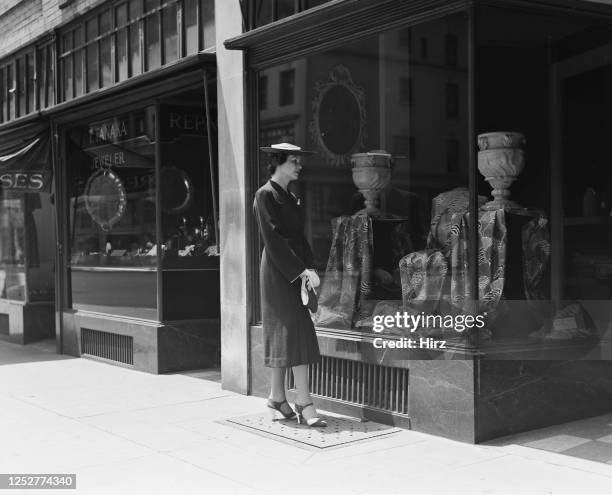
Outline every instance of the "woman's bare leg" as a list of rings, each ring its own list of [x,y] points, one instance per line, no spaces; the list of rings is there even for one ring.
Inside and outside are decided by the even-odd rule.
[[[269,399],[278,403],[282,403],[286,401],[285,380],[287,368],[271,368],[271,389]],[[288,403],[284,403],[281,407],[282,412],[289,415],[292,411],[292,408]]]
[[[309,389],[308,374],[308,365],[300,365],[292,368],[293,372],[296,391],[296,404],[303,406],[312,402]],[[308,420],[317,417],[316,407],[312,406],[305,409],[303,412],[304,417]]]
[[[276,402],[282,402],[286,400],[285,389],[285,380],[287,368],[282,368],[273,367],[271,370],[271,390],[269,398]]]

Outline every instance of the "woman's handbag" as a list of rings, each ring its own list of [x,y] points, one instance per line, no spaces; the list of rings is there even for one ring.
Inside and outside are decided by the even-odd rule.
[[[308,288],[306,284],[308,277],[302,277],[301,293],[301,297],[303,305],[307,307],[312,313],[316,313],[318,308],[318,300],[316,291],[312,288]]]

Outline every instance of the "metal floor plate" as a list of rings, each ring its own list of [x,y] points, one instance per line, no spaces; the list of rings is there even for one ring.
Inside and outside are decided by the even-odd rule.
[[[402,430],[398,428],[370,421],[364,422],[348,418],[323,415],[329,425],[325,428],[313,428],[303,425],[298,425],[295,419],[289,420],[271,421],[267,412],[254,414],[226,419],[223,423],[249,430],[277,439],[302,444],[321,449],[340,446],[380,436],[392,434]]]

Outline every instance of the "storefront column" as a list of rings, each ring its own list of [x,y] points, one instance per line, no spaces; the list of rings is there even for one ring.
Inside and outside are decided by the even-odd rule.
[[[225,40],[242,33],[242,19],[239,2],[229,2],[225,0],[215,0],[218,77],[219,180],[220,197],[221,303],[221,342],[222,388],[242,393],[248,393],[248,297],[247,293],[249,270],[247,258],[246,216],[250,211],[250,204],[246,204],[244,116],[244,72],[242,52],[226,50],[223,44]]]

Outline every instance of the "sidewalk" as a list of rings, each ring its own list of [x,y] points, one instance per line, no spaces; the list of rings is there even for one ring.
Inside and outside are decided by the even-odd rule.
[[[612,465],[530,448],[507,439],[488,445],[472,446],[410,431],[402,431],[342,446],[325,449],[307,448],[220,423],[229,418],[263,411],[265,400],[238,395],[221,389],[217,372],[164,375],[152,375],[88,360],[55,355],[53,342],[23,347],[0,341],[0,473],[77,473],[77,490],[54,490],[50,493],[86,494],[289,494],[418,494],[589,494],[612,493]],[[49,493],[33,489],[24,493]]]

